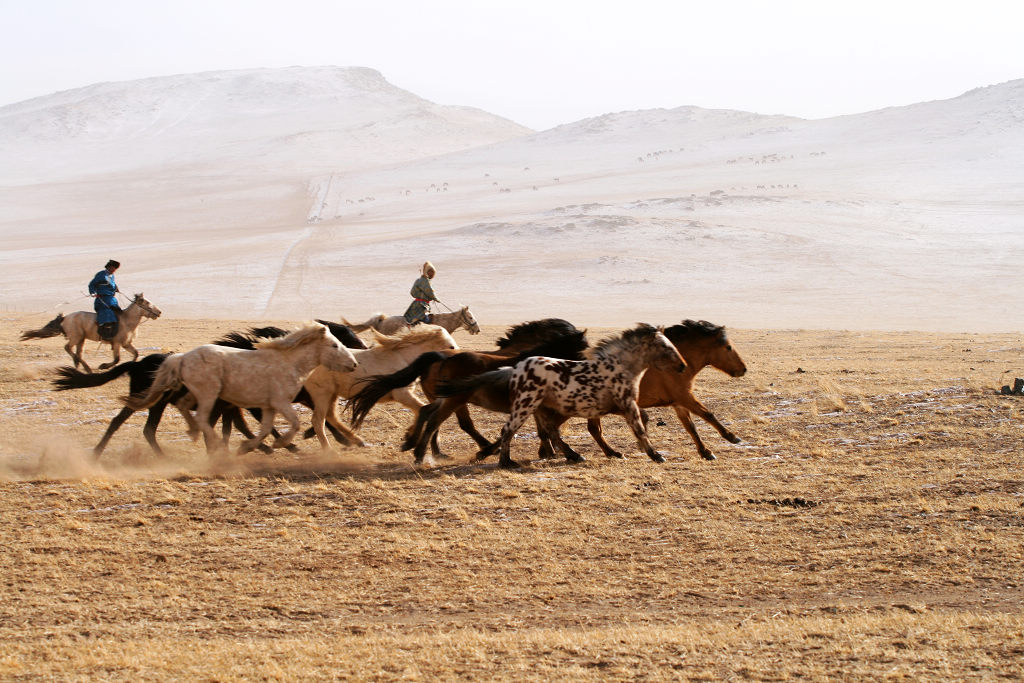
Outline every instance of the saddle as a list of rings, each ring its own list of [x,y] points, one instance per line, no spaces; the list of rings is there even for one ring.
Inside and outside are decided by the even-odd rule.
[[[115,321],[113,322],[98,324],[98,333],[101,339],[109,341],[113,339],[117,334],[119,327],[119,323]]]

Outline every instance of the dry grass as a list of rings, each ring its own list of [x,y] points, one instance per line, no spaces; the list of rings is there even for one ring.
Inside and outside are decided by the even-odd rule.
[[[373,410],[362,433],[372,446],[323,457],[308,440],[300,454],[249,455],[213,463],[185,437],[180,418],[168,414],[159,436],[171,458],[156,461],[141,439],[142,415],[122,427],[98,466],[86,456],[119,406],[126,380],[93,390],[52,392],[52,369],[66,362],[58,340],[17,343],[17,334],[49,318],[11,317],[1,333],[0,410],[6,437],[0,451],[0,679],[120,680],[417,679],[533,680],[684,679],[1020,679],[1024,674],[1024,524],[1024,479],[1020,467],[1024,433],[1023,399],[996,395],[997,388],[1023,373],[1019,335],[734,331],[730,335],[752,372],[738,381],[707,370],[698,381],[698,394],[745,442],[733,447],[700,422],[697,426],[720,460],[703,463],[669,410],[652,410],[652,439],[670,460],[658,466],[642,455],[620,419],[607,419],[606,435],[629,455],[625,461],[605,461],[578,420],[566,425],[567,438],[591,459],[579,466],[537,461],[519,474],[472,462],[472,443],[446,426],[442,442],[456,460],[417,471],[395,446],[410,415],[396,406]],[[189,348],[247,324],[160,319],[141,328],[142,353]],[[487,348],[504,329],[488,327],[480,337],[456,336],[467,347]],[[518,460],[532,459],[537,442],[526,432],[513,445]],[[503,417],[477,413],[482,431],[496,435]]]

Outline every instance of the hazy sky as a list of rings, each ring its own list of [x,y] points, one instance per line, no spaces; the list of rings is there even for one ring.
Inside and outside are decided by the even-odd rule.
[[[475,106],[539,130],[612,111],[692,105],[817,118],[955,96],[972,88],[1024,77],[1024,1],[964,1],[698,0],[545,1],[349,0],[0,0],[0,105],[95,83],[212,70],[301,65],[367,66],[379,70],[393,84],[438,103]]]

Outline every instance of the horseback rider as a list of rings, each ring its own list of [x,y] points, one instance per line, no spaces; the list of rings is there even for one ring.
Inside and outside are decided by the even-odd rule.
[[[118,328],[118,319],[117,314],[122,311],[115,295],[120,292],[115,281],[114,273],[120,266],[120,262],[110,259],[106,264],[103,270],[99,271],[88,284],[88,291],[95,298],[94,307],[97,317],[98,333],[104,339],[110,340],[116,335]]]
[[[422,274],[414,283],[410,291],[413,300],[404,314],[404,318],[408,324],[413,325],[422,322],[431,323],[431,317],[429,310],[430,302],[438,300],[433,291],[430,282],[437,272],[431,262],[425,262],[422,268]]]

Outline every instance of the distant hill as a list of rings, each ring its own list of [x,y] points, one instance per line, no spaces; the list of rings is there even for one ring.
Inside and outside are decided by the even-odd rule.
[[[158,167],[212,166],[217,170],[256,172],[352,170],[401,162],[524,136],[532,130],[474,108],[437,105],[388,83],[379,72],[368,68],[294,67],[190,74],[114,83],[102,83],[0,107],[0,145],[7,151],[0,178],[53,180]]]
[[[393,86],[370,68],[298,68],[205,73],[91,86],[0,108],[0,291],[10,293],[0,306],[43,311],[70,299],[107,258],[119,258],[124,290],[142,291],[169,315],[202,317],[349,318],[404,311],[409,285],[427,258],[438,267],[437,291],[447,304],[469,303],[482,322],[507,323],[556,315],[580,324],[611,325],[702,318],[731,326],[953,330],[1024,330],[1024,295],[1024,79],[981,88],[951,99],[819,120],[692,107],[611,113],[537,132],[479,110],[433,104]]]

